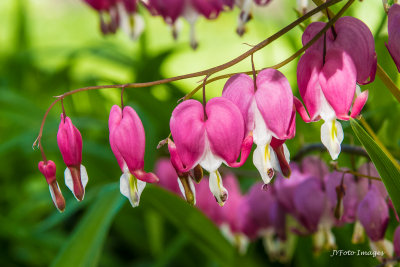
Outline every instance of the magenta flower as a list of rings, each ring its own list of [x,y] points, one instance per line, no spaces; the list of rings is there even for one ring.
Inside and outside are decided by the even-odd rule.
[[[305,105],[308,109],[309,115],[306,112],[300,101],[295,98],[295,105],[297,110],[305,122],[318,121],[321,117],[325,122],[321,127],[321,140],[331,155],[332,159],[337,159],[341,149],[340,145],[343,140],[343,130],[340,123],[335,119],[348,120],[354,118],[360,113],[368,97],[368,91],[359,93],[352,107],[353,100],[356,90],[356,81],[357,73],[356,68],[350,56],[343,50],[334,48],[327,50],[324,64],[323,56],[319,51],[311,50],[306,52],[299,61],[297,73],[299,90]],[[351,115],[348,115],[351,108]]]
[[[210,100],[207,104],[205,110],[207,118],[205,118],[202,104],[195,100],[187,100],[177,106],[173,112],[170,122],[171,133],[176,145],[169,145],[169,149],[171,156],[171,161],[178,174],[187,172],[192,169],[198,164],[210,173],[210,189],[214,195],[219,204],[223,205],[228,196],[226,189],[223,187],[221,176],[218,171],[219,166],[224,163],[232,167],[239,167],[245,162],[250,152],[252,144],[252,136],[250,135],[244,138],[244,123],[239,109],[230,101],[222,97],[218,97]],[[240,163],[236,161],[241,153],[241,158]]]
[[[395,4],[389,9],[388,14],[388,42],[386,46],[395,63],[398,70],[400,73],[400,4]]]
[[[290,170],[288,164],[290,155],[284,141],[295,136],[295,112],[293,104],[293,95],[288,81],[283,74],[274,69],[267,69],[260,72],[257,77],[256,82],[257,91],[255,90],[253,80],[248,76],[244,74],[239,74],[230,78],[225,85],[222,96],[234,102],[239,108],[243,115],[245,123],[246,133],[253,132],[254,138],[254,142],[257,146],[253,155],[253,162],[260,173],[265,184],[268,184],[274,175],[274,170],[282,173],[286,176],[290,176]]]
[[[147,182],[152,183],[157,182],[159,180],[155,174],[151,173],[147,173],[143,170],[144,164],[145,142],[145,132],[141,121],[138,115],[131,107],[127,106],[122,110],[119,106],[114,105],[111,110],[109,118],[110,141],[110,145],[113,152],[123,173],[120,179],[120,190],[123,195],[128,198],[133,207],[139,206],[140,196]]]
[[[378,189],[373,185],[372,185],[370,189],[364,198],[360,203],[357,211],[357,215],[367,234],[370,239],[375,242],[380,241],[384,238],[384,236],[389,220],[389,216],[388,207],[385,200],[381,195]]]
[[[65,200],[62,194],[58,184],[56,180],[56,166],[54,162],[50,160],[45,163],[44,161],[40,161],[38,165],[38,167],[40,171],[44,176],[49,186],[49,190],[52,198],[52,200],[55,206],[60,212],[64,211],[66,205]]]
[[[178,195],[180,195],[181,191],[179,187],[177,174],[170,161],[168,158],[162,158],[157,161],[155,168],[155,172],[154,170],[156,176],[159,177],[159,181],[158,185]]]
[[[79,131],[72,123],[69,117],[64,117],[64,114],[61,114],[61,121],[59,125],[59,129],[57,135],[57,139],[58,145],[64,161],[67,167],[64,173],[65,179],[65,183],[67,186],[73,193],[76,199],[79,201],[83,200],[85,192],[85,188],[88,182],[88,177],[86,169],[82,164],[82,139],[81,135]]]

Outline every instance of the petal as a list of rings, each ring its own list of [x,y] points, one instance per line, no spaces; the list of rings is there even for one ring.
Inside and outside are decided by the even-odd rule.
[[[61,120],[59,125],[59,129],[57,135],[57,142],[64,161],[67,166],[76,165],[80,165],[82,161],[82,139],[81,135],[79,131],[72,123],[70,117],[64,117],[61,113]]]
[[[209,186],[210,190],[216,199],[216,200],[221,207],[224,206],[225,203],[228,198],[228,192],[223,185],[222,180],[220,173],[216,170],[216,171],[210,173]]]
[[[212,153],[221,158],[226,162],[235,162],[239,156],[244,136],[244,125],[243,118],[238,107],[234,103],[227,99],[222,97],[217,97],[212,99],[207,103],[206,108],[208,119],[206,122],[206,127],[207,135]]]
[[[367,25],[366,25],[360,20],[356,18],[347,16],[338,19],[335,25],[335,29],[337,33],[337,37],[334,43],[334,47],[344,50],[351,56],[355,65],[357,72],[357,82],[360,84],[365,84],[373,82],[375,78],[376,69],[377,65],[377,61],[373,36]]]
[[[308,51],[300,58],[297,69],[297,80],[300,94],[307,109],[310,115],[312,121],[317,118],[321,103],[321,95],[320,97],[321,92],[319,84],[319,74],[321,71],[323,61],[322,54],[316,51]]]
[[[254,126],[254,115],[252,111],[251,107],[254,97],[254,81],[248,75],[242,74],[238,74],[231,77],[226,83],[222,92],[222,96],[230,100],[238,107],[241,112],[243,116],[246,129],[246,133],[253,130]]]
[[[78,201],[82,201],[84,197],[85,193],[85,187],[88,181],[88,178],[86,170],[84,166],[80,165],[79,167],[71,166],[72,167],[67,167],[64,173],[65,181],[65,183],[74,195],[75,197]],[[83,180],[82,177],[82,171],[84,172],[83,175]]]
[[[358,95],[353,105],[350,117],[355,118],[359,115],[366,102],[368,98],[368,92],[367,90]]]
[[[210,142],[207,137],[206,141],[205,150],[203,155],[199,162],[200,166],[206,170],[211,173],[217,170],[220,166],[224,160],[215,154],[213,152],[210,147]]]
[[[196,205],[196,191],[192,179],[188,176],[180,178],[179,177],[177,178],[180,191],[181,191],[182,195],[187,202],[192,205]]]
[[[173,112],[170,122],[171,133],[175,143],[177,152],[184,168],[185,169],[192,169],[200,159],[204,152],[205,146],[205,133],[204,116],[202,104],[195,100],[187,100],[178,105]]]
[[[134,176],[138,179],[144,182],[151,183],[156,183],[160,180],[159,179],[155,174],[150,172],[146,172],[142,169],[138,170],[135,170],[133,173]]]
[[[57,182],[58,181],[53,181],[53,182],[49,184],[49,189],[52,200],[55,206],[58,210],[59,212],[63,212],[65,209],[66,204],[60,188]]]
[[[258,74],[257,79],[257,89],[255,96],[257,106],[268,128],[274,135],[277,139],[287,139],[287,134],[292,122],[293,104],[293,94],[289,83],[285,76],[280,72],[274,69],[265,69]]]
[[[310,24],[309,24],[305,30],[302,36],[302,43],[304,47],[308,42],[309,42],[326,26],[326,22],[314,22]],[[306,50],[307,51],[314,50],[322,55],[323,51],[324,43],[324,39],[323,34],[311,47]],[[329,30],[325,33],[327,33],[327,39],[326,37],[327,45],[328,49],[331,45],[333,40],[333,36],[330,30]]]
[[[132,207],[136,207],[139,205],[140,199],[141,194],[144,189],[146,182],[136,179],[136,177],[130,173],[128,172],[124,172],[126,173],[123,173],[120,179],[120,190],[121,194],[128,198],[132,206]]]
[[[117,125],[114,130],[110,131],[110,144],[114,145],[119,152],[125,162],[131,173],[139,169],[143,169],[144,164],[145,142],[145,134],[143,126],[141,121],[139,117],[135,111],[130,106],[125,106],[122,112],[122,118]]]
[[[304,122],[308,123],[312,121],[305,108],[301,102],[297,97],[294,97],[294,103],[296,111],[298,112],[300,116],[303,120]]]
[[[329,152],[333,160],[336,160],[341,150],[341,141],[342,143],[344,137],[343,132],[343,130],[341,124],[335,120],[331,120],[323,123],[321,127],[321,140],[322,142]]]
[[[271,147],[271,146],[267,144],[268,145],[258,145],[254,151],[253,154],[253,162],[260,174],[265,184],[269,184],[272,179],[274,175],[274,170],[280,170],[279,163],[275,153]]]
[[[118,125],[119,125],[122,118],[122,111],[120,107],[116,105],[114,105],[111,109],[108,122],[109,126],[109,133],[110,131],[109,138],[110,146],[114,155],[116,158],[122,172],[124,172],[124,170],[125,162],[116,145],[114,139],[111,134]]]
[[[399,72],[400,72],[400,45],[399,47],[400,41],[400,30],[398,25],[400,25],[400,6],[399,4],[395,4],[389,9],[388,16],[388,42],[386,45],[387,48],[396,65]]]
[[[357,71],[350,56],[342,50],[332,49],[327,52],[325,64],[319,76],[319,79],[322,91],[326,99],[335,112],[337,117],[342,116],[347,116],[353,100],[356,88],[356,77]]]
[[[291,170],[289,165],[290,159],[290,153],[285,143],[273,149],[277,157],[277,158],[279,165],[279,170],[276,171],[278,171],[284,176],[288,178],[291,174]]]
[[[257,145],[263,145],[267,144],[271,142],[272,134],[272,132],[268,129],[263,117],[257,107],[255,102],[253,102],[254,116],[254,131],[253,129],[254,143]]]
[[[251,133],[243,140],[243,142],[241,148],[241,157],[240,162],[227,162],[227,164],[231,167],[235,168],[239,167],[243,165],[247,159],[251,151],[253,143],[253,137]]]

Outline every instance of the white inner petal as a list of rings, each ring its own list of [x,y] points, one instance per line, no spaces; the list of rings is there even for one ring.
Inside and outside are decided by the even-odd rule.
[[[274,175],[274,170],[281,172],[281,169],[276,155],[274,151],[269,144],[265,145],[258,145],[254,151],[253,156],[253,162],[260,174],[265,184],[269,184],[272,179]]]
[[[324,121],[332,120],[336,118],[336,113],[326,99],[324,95],[320,85],[318,83],[317,87],[318,85],[320,92],[320,107],[317,113],[318,114],[319,114]]]
[[[61,211],[58,206],[57,203],[56,199],[55,194],[51,185],[49,185],[49,189],[51,196],[53,202],[56,208],[61,212]],[[56,180],[55,182],[57,187],[60,193],[61,193],[61,191],[57,182]]]
[[[81,164],[80,168],[81,176],[81,181],[83,188],[84,190],[88,182],[88,176],[85,166]]]
[[[221,158],[213,154],[211,150],[209,141],[207,136],[206,134],[205,141],[205,147],[203,155],[200,160],[199,163],[202,167],[210,173],[214,172],[215,171],[221,166],[222,162],[225,162]],[[195,163],[194,167],[196,165]]]
[[[220,174],[217,170],[215,171],[210,173],[209,186],[210,190],[215,197],[217,201],[220,206],[223,206],[228,197],[228,191],[224,187],[222,181],[222,179]]]
[[[65,170],[64,174],[65,182],[66,185],[69,189],[74,195],[75,197],[74,191],[74,187],[71,173],[68,167]]]
[[[193,195],[194,201],[193,205],[196,205],[196,191],[194,185],[194,184],[191,178],[188,178],[189,186],[191,191]],[[181,193],[183,196],[185,200],[187,200],[186,197],[185,191],[181,181],[178,176],[177,180],[178,182],[178,183]]]
[[[328,120],[323,123],[321,127],[321,140],[324,145],[328,150],[333,160],[336,160],[341,150],[341,143],[343,140],[344,136],[342,127],[340,123],[335,120],[337,119],[332,119],[334,120]]]
[[[254,99],[251,108],[254,112],[254,122],[253,139],[255,144],[258,145],[265,145],[271,143],[272,133],[268,128],[258,108],[257,108],[255,100]]]
[[[141,194],[144,189],[146,185],[146,182],[144,182],[138,179],[133,175],[129,172],[124,172],[126,173],[123,173],[120,179],[120,190],[121,194],[128,198],[132,206],[132,207],[136,207],[139,205],[140,199]]]

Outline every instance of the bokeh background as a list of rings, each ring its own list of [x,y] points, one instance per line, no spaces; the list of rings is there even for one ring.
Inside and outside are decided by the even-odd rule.
[[[64,102],[67,113],[82,133],[84,145],[83,162],[89,173],[89,183],[84,201],[78,204],[63,182],[63,162],[57,147],[56,137],[61,109],[57,104],[46,121],[42,142],[48,158],[57,164],[59,182],[67,203],[66,211],[60,215],[52,204],[47,184],[36,166],[41,159],[39,151],[33,151],[32,145],[38,134],[42,116],[55,95],[83,86],[151,81],[196,71],[222,64],[249,49],[248,44],[256,44],[296,19],[296,0],[273,0],[269,6],[255,10],[253,19],[247,25],[248,32],[240,39],[235,32],[238,10],[222,13],[216,21],[200,19],[197,25],[199,48],[194,52],[189,45],[189,27],[185,22],[178,40],[174,41],[168,28],[160,17],[150,17],[147,11],[142,9],[146,24],[145,32],[138,41],[131,41],[122,31],[113,36],[103,37],[100,32],[98,14],[79,0],[1,0],[0,6],[0,266],[45,266],[53,264],[72,266],[79,260],[86,265],[113,266],[223,266],[232,262],[245,266],[278,266],[278,263],[271,263],[265,253],[261,241],[251,243],[245,256],[239,256],[218,232],[211,222],[182,200],[154,186],[149,186],[143,193],[140,206],[132,210],[128,201],[119,194],[118,186],[120,170],[109,146],[107,121],[111,105],[120,103],[120,90],[112,89],[80,93],[67,98]],[[197,86],[200,77],[168,84],[138,89],[127,89],[125,103],[135,108],[143,122],[146,132],[145,170],[152,170],[157,159],[167,155],[166,147],[156,151],[157,143],[169,135],[169,116],[180,98]],[[400,155],[399,105],[378,78],[375,82],[362,88],[370,90],[370,97],[362,113],[383,142],[396,157]],[[381,0],[355,2],[347,14],[360,18],[368,25],[375,36],[378,61],[398,85],[398,74],[384,46],[388,36]],[[329,257],[329,251],[318,256],[313,255],[311,237],[299,237],[292,261],[289,266],[372,266],[379,263],[371,257]],[[254,56],[257,69],[277,64],[301,47],[302,27],[296,27],[286,35]],[[320,122],[307,125],[297,118],[297,138],[286,142],[293,156],[304,144],[320,142]],[[353,246],[350,241],[353,225],[347,225],[334,231],[339,249],[368,249],[368,243]],[[260,177],[254,174],[255,169],[250,160],[237,172],[243,193]],[[296,95],[296,60],[281,69],[290,82]],[[220,95],[225,80],[207,85],[207,98]],[[250,60],[246,60],[222,73],[251,70]],[[344,123],[345,144],[358,144],[348,124]],[[361,163],[360,159],[341,154],[338,166],[350,166],[351,160]],[[386,234],[390,240],[396,224],[393,220]],[[328,162],[330,157],[325,153],[317,153]]]

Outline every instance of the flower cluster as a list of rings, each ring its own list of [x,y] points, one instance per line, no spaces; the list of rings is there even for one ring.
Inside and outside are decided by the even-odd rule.
[[[200,16],[210,20],[217,18],[221,12],[232,10],[236,5],[241,11],[238,18],[237,33],[242,36],[245,31],[245,23],[251,19],[251,11],[254,5],[263,6],[268,4],[270,0],[171,0],[83,0],[100,14],[100,27],[103,34],[114,34],[119,27],[133,39],[136,39],[141,34],[144,29],[144,20],[138,13],[138,5],[141,4],[149,11],[152,16],[161,16],[167,24],[171,27],[173,36],[176,40],[180,29],[179,17],[184,19],[190,24],[190,43],[193,48],[198,47],[195,31],[195,24]]]
[[[141,120],[135,111],[129,106],[124,107],[122,111],[119,106],[113,106],[110,113],[109,122],[109,128],[110,132],[109,139],[111,148],[123,173],[120,179],[120,188],[121,194],[128,198],[132,206],[134,207],[139,206],[140,196],[147,182],[150,183],[158,182],[159,178],[152,173],[148,173],[143,170],[144,164],[145,142],[145,132]],[[78,201],[82,201],[85,193],[85,188],[88,182],[88,177],[86,169],[82,164],[82,138],[80,132],[72,123],[70,118],[63,113],[61,119],[57,136],[58,145],[64,161],[67,167],[64,174],[67,187],[71,190]],[[38,166],[40,171],[45,177],[48,184],[53,202],[57,209],[61,212],[65,210],[65,200],[62,194],[56,179],[56,166],[54,162],[50,160],[40,161]]]
[[[258,238],[263,238],[266,251],[272,260],[287,261],[290,256],[291,243],[294,235],[312,235],[314,252],[336,248],[335,237],[332,232],[332,228],[354,223],[353,243],[362,243],[366,234],[370,241],[371,249],[383,251],[388,258],[393,254],[393,244],[383,238],[389,221],[389,208],[393,208],[386,189],[380,181],[367,179],[344,172],[333,171],[329,172],[328,167],[319,159],[313,156],[304,158],[300,164],[291,163],[292,175],[290,180],[279,175],[273,184],[269,185],[267,190],[259,183],[254,184],[246,194],[242,194],[236,177],[229,172],[223,180],[226,187],[230,192],[230,201],[222,208],[214,202],[204,180],[195,186],[197,191],[197,206],[207,216],[220,227],[222,232],[241,252],[245,252],[247,243]],[[159,185],[179,195],[178,183],[171,164],[165,159],[161,159],[157,164],[156,172],[162,179]],[[360,174],[379,177],[378,173],[372,163],[364,163],[358,170]],[[399,249],[400,230],[397,230],[393,241],[396,253]]]

